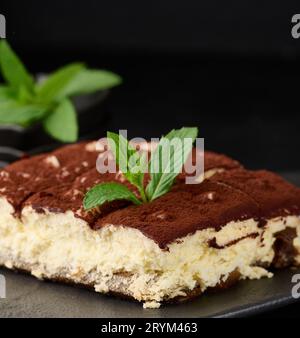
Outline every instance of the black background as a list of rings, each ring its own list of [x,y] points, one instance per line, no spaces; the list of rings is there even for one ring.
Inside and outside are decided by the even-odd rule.
[[[189,125],[199,125],[200,136],[205,138],[206,148],[226,153],[238,159],[251,168],[265,168],[290,171],[300,168],[300,158],[298,154],[300,139],[298,130],[300,119],[299,109],[300,41],[291,38],[292,15],[300,12],[299,1],[208,1],[188,0],[140,1],[136,0],[120,1],[86,1],[47,1],[30,0],[19,2],[8,0],[1,0],[0,11],[7,18],[7,38],[33,72],[49,71],[69,61],[81,60],[87,62],[90,66],[107,68],[120,73],[124,79],[124,84],[113,91],[105,107],[112,118],[98,130],[127,128],[130,136],[157,137],[174,127]]]
[[[299,132],[300,118],[300,39],[296,40],[291,37],[291,17],[300,11],[300,1],[249,1],[229,1],[170,0],[156,1],[125,0],[45,1],[31,0],[23,1],[1,0],[0,12],[6,16],[8,40],[20,55],[32,72],[46,72],[71,61],[86,61],[90,66],[110,69],[122,75],[125,83],[113,91],[103,108],[109,113],[110,118],[105,125],[99,126],[99,137],[103,136],[100,131],[108,129],[128,129],[130,136],[158,137],[172,128],[187,125],[197,125],[208,149],[226,153],[241,161],[250,168],[266,168],[279,171],[294,171],[300,169],[300,136]]]

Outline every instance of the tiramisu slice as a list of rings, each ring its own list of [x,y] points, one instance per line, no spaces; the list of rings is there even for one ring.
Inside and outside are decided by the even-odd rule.
[[[249,182],[240,183],[239,188],[216,181],[207,180],[200,185],[178,186],[160,199],[149,204],[138,207],[132,207],[114,212],[98,220],[95,229],[111,229],[113,234],[120,227],[125,231],[129,227],[133,228],[132,234],[137,230],[153,241],[140,242],[135,251],[135,260],[138,255],[143,263],[143,273],[139,271],[130,277],[124,291],[141,300],[161,302],[175,298],[187,298],[203,291],[208,288],[222,286],[228,280],[232,284],[232,276],[236,279],[269,277],[273,275],[265,268],[273,265],[283,267],[299,262],[300,206],[300,191],[274,174],[266,172],[248,172],[244,174],[256,179],[257,185],[252,187],[251,194],[247,194]],[[144,249],[149,247],[152,243],[151,254]],[[235,178],[232,171],[230,177]]]
[[[185,299],[195,296],[210,288],[221,287],[239,279],[269,277],[273,275],[266,269],[273,264],[279,268],[299,262],[300,242],[300,191],[274,174],[267,172],[250,172],[240,168],[238,163],[221,155],[206,153],[205,172],[211,171],[208,179],[197,185],[187,185],[179,178],[171,191],[151,202],[136,206],[124,201],[115,201],[89,211],[83,210],[82,201],[87,190],[96,184],[106,182],[118,182],[124,184],[136,194],[138,193],[121,173],[100,175],[94,168],[96,159],[95,149],[85,144],[64,149],[15,163],[1,172],[0,257],[0,263],[6,267],[25,270],[40,278],[70,282],[84,285],[104,293],[113,293],[134,298],[145,303],[145,307],[158,307],[161,302]],[[25,190],[23,194],[14,196],[13,192]],[[40,183],[33,183],[38,176]]]

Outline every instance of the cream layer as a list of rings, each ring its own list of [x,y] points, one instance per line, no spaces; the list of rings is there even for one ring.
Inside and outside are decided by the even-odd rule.
[[[210,228],[190,234],[171,243],[166,250],[160,249],[158,245],[138,230],[120,225],[109,224],[98,230],[92,230],[84,220],[78,218],[70,211],[63,213],[51,213],[45,209],[45,213],[38,213],[30,207],[24,208],[20,218],[15,218],[13,214],[14,210],[5,198],[0,198],[0,264],[10,268],[24,268],[37,278],[65,278],[76,283],[92,285],[97,292],[118,292],[132,297],[145,303],[145,307],[157,307],[163,301],[186,295],[189,291],[200,287],[201,291],[225,281],[233,271],[238,271],[242,279],[248,278],[253,279],[273,276],[263,266],[270,264],[274,256],[273,246],[276,233],[288,227],[296,228],[297,236],[294,241],[295,248],[300,252],[300,218],[296,216],[279,217],[268,221],[264,228],[260,228],[254,219],[227,223],[219,232]],[[217,245],[224,248],[215,248],[210,245],[210,241],[215,238]]]

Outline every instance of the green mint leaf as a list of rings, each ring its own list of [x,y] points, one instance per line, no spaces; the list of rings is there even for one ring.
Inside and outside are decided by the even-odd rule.
[[[11,87],[3,85],[0,85],[0,103],[1,103],[13,100],[17,97],[16,96],[15,92]]]
[[[21,85],[16,92],[17,100],[21,103],[27,104],[28,103],[33,103],[33,96],[31,92],[23,85]]]
[[[122,82],[121,77],[111,72],[102,70],[92,70],[86,69],[81,71],[74,77],[72,79],[64,89],[62,94],[65,96],[74,96],[82,94],[88,94],[100,90],[108,89],[118,85]]]
[[[34,82],[32,77],[16,54],[11,48],[5,39],[0,40],[0,64],[1,70],[3,77],[12,87],[17,88],[22,85],[32,91]]]
[[[149,201],[153,200],[161,196],[170,190],[176,177],[180,172],[187,159],[189,154],[192,149],[192,145],[197,136],[198,132],[197,128],[180,128],[182,129],[172,131],[164,137],[162,137],[157,147],[152,155],[149,166],[151,179],[145,190]],[[187,138],[191,138],[192,142],[184,142],[182,141]],[[169,149],[169,153],[164,153],[164,149]],[[173,146],[167,147],[170,140]]]
[[[85,210],[91,209],[101,205],[105,203],[114,201],[115,200],[127,200],[132,202],[138,205],[142,203],[139,201],[132,191],[131,191],[124,185],[113,182],[109,183],[105,183],[99,184],[90,189],[86,194],[83,201],[83,205]]]
[[[131,166],[128,167],[130,167],[130,171],[128,173],[127,179],[135,186],[137,187],[140,193],[143,202],[147,202],[148,201],[147,197],[145,193],[144,184],[144,173],[146,172],[148,164],[148,154],[147,152],[143,152],[141,157],[137,151],[131,158],[135,158],[134,161],[135,165]],[[130,159],[129,162],[130,164]]]
[[[84,69],[84,65],[79,63],[74,63],[63,67],[53,73],[45,80],[41,83],[36,86],[36,91],[37,97],[40,101],[44,102],[59,101],[66,96],[65,91],[67,87],[74,78]]]
[[[43,118],[47,112],[47,107],[39,105],[29,104],[23,104],[17,101],[12,100],[0,101],[0,124],[17,124],[23,126],[28,126],[37,121]]]
[[[64,142],[73,142],[77,140],[78,136],[78,129],[77,118],[75,110],[72,103],[67,99],[63,99],[57,106],[46,118],[43,122],[44,128],[49,135],[58,140]]]
[[[144,174],[146,172],[148,163],[147,162],[148,156],[147,152],[143,152],[141,155],[136,151],[128,160],[128,169],[129,169],[128,173],[132,178],[135,182],[136,187],[137,186],[143,186]]]
[[[133,148],[123,136],[112,132],[107,132],[107,137],[109,146],[115,158],[120,170],[124,175],[130,183],[137,187],[140,193],[143,200],[146,201],[146,197],[144,193],[144,188],[143,184],[144,180],[144,173],[143,168],[146,162],[146,157],[144,156],[141,157],[139,153]]]
[[[128,170],[128,158],[133,155],[136,151],[131,147],[130,146],[126,138],[125,138],[121,135],[111,132],[107,132],[107,138],[109,147],[111,150],[115,158],[120,170],[125,174]]]

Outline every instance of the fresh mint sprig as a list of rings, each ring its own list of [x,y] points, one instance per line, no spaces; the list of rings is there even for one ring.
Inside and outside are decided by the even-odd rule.
[[[140,198],[136,197],[131,190],[124,185],[115,182],[101,183],[93,187],[86,193],[83,201],[83,205],[86,210],[97,207],[107,202],[115,200],[128,200],[138,205],[142,203],[150,202],[168,192],[174,183],[175,179],[180,172],[188,157],[198,133],[198,128],[184,128],[177,130],[173,130],[161,139],[155,150],[151,156],[151,161],[147,164],[147,153],[140,153],[134,149],[122,135],[117,134],[110,132],[107,133],[108,144],[114,156],[119,168],[129,182],[137,188],[140,194]],[[148,166],[148,171],[150,174],[150,180],[145,190],[144,181],[145,166]]]
[[[115,200],[127,200],[132,202],[138,205],[142,203],[135,195],[132,191],[131,191],[124,185],[113,182],[107,183],[99,184],[90,189],[84,200],[84,208],[89,209],[94,208],[108,202],[111,202]]]
[[[0,124],[16,124],[25,127],[30,126],[38,122],[42,123],[45,130],[51,137],[63,142],[73,142],[77,140],[78,136],[78,128],[77,115],[74,107],[71,98],[77,95],[88,94],[100,90],[111,88],[120,84],[122,80],[118,75],[108,71],[88,69],[83,63],[73,63],[65,66],[52,73],[43,82],[35,82],[33,77],[9,45],[6,40],[0,40],[0,69],[5,84],[0,85]]]
[[[133,148],[123,136],[112,132],[107,133],[108,144],[115,158],[120,170],[131,184],[135,186],[139,191],[139,192],[144,203],[147,199],[144,189],[144,175],[147,157],[145,156],[140,156],[138,152]]]
[[[198,133],[198,128],[182,128],[178,130],[173,130],[164,137],[162,137],[151,158],[150,165],[150,170],[149,170],[151,179],[145,190],[149,200],[153,200],[163,195],[170,190],[176,177],[180,172],[188,157]],[[165,147],[165,144],[170,144],[171,141],[171,147]],[[167,149],[167,153],[164,153],[164,149]]]

